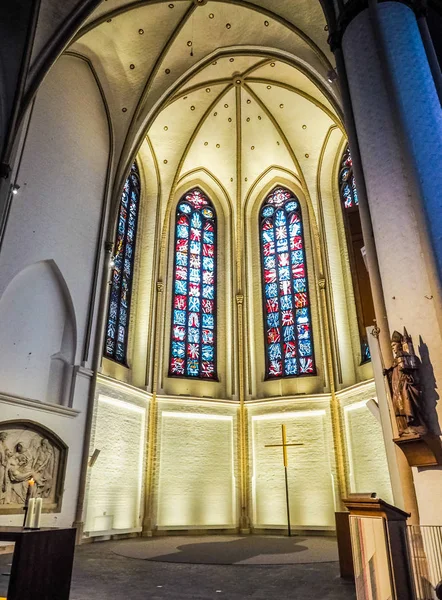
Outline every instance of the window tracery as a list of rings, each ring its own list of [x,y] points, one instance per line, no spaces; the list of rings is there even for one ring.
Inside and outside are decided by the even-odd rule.
[[[353,170],[353,164],[349,146],[347,146],[342,156],[338,180],[340,192],[341,205],[343,209],[343,213],[350,263],[352,280],[354,289],[361,349],[361,364],[371,360],[370,352],[365,328],[373,324],[374,316],[373,302],[368,274],[362,252],[364,247],[359,209],[358,195]]]
[[[315,369],[310,308],[301,209],[298,199],[287,189],[278,186],[267,196],[260,210],[260,227],[263,295],[264,299],[264,321],[266,356],[266,379],[315,374]]]
[[[172,326],[169,371],[169,376],[209,379],[216,380],[216,214],[212,203],[200,189],[195,188],[184,195],[178,203],[176,214],[172,314]]]
[[[111,280],[111,287],[106,334],[105,356],[125,365],[127,357],[127,346],[130,306],[134,265],[135,247],[140,195],[140,182],[139,171],[135,161],[124,186],[120,202],[118,221],[113,262],[114,263]]]

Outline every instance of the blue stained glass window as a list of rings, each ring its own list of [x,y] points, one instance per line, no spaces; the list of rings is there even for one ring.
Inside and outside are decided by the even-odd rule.
[[[201,190],[195,188],[183,196],[178,204],[176,216],[174,275],[172,314],[171,348],[169,367],[169,376],[209,379],[216,379],[216,214],[211,202]]]
[[[133,274],[136,234],[140,194],[140,181],[138,168],[135,162],[125,183],[120,203],[114,253],[114,266],[112,274],[105,347],[105,356],[120,363],[126,363],[128,328],[129,322],[130,304]]]
[[[339,177],[340,193],[343,204],[346,209],[352,208],[358,205],[358,199],[353,170],[353,165],[349,147],[348,146],[344,152],[341,162],[341,167]]]
[[[264,320],[266,355],[266,378],[278,378],[315,374],[315,369],[309,298],[305,260],[301,210],[298,200],[289,190],[279,187],[271,192],[265,200],[260,213],[260,233],[264,306]]]

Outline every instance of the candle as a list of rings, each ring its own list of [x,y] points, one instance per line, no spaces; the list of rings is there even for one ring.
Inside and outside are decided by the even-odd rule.
[[[24,526],[26,528],[32,528],[33,526],[35,514],[35,499],[31,498],[28,503],[26,518]]]
[[[25,507],[27,507],[30,499],[33,494],[35,482],[33,478],[31,478],[28,482],[28,486],[27,493],[25,501]]]
[[[35,516],[33,526],[32,524],[33,528],[38,529],[40,528],[41,517],[42,509],[42,498],[37,498],[35,502]]]

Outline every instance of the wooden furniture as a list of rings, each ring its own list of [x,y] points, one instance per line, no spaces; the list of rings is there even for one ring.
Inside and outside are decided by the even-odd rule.
[[[345,579],[354,580],[354,572],[352,552],[350,528],[350,512],[335,512],[336,531],[340,569],[340,576]]]
[[[349,516],[356,590],[358,600],[370,600],[374,598],[381,600],[391,598],[395,600],[415,600],[412,570],[409,557],[406,520],[410,515],[378,498],[357,497],[344,500],[344,504],[350,512]]]
[[[46,528],[38,530],[25,530],[21,527],[0,527],[0,541],[15,542],[7,600],[69,600],[75,543],[75,529],[60,529]]]

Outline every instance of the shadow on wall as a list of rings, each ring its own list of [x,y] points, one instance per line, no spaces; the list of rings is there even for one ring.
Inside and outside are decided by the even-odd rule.
[[[421,363],[420,367],[422,374],[421,382],[424,402],[424,412],[427,422],[427,424],[431,432],[437,435],[442,435],[442,432],[440,427],[436,410],[439,397],[439,395],[436,390],[437,386],[433,367],[430,358],[428,347],[424,342],[421,336],[419,336],[419,344],[418,349],[420,356]]]
[[[66,283],[54,260],[46,260],[26,267],[12,279],[0,300],[0,392],[57,404],[68,405],[76,347],[76,329],[74,308]]]

